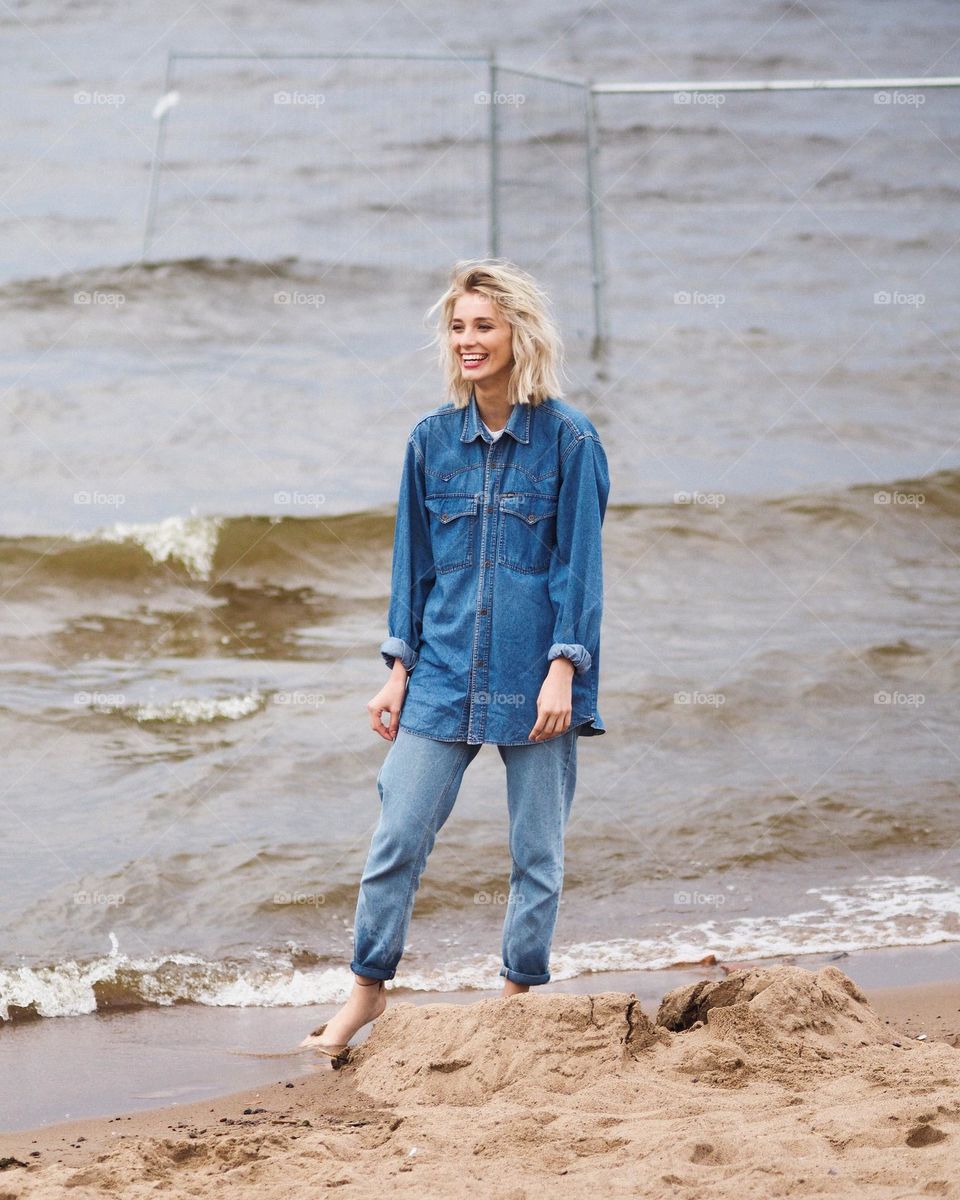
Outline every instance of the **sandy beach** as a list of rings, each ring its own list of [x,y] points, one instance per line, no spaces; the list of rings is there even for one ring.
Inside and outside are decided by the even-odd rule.
[[[232,1095],[140,1113],[71,1122],[0,1136],[0,1198],[143,1197],[157,1193],[204,1196],[226,1185],[235,1197],[306,1197],[331,1187],[344,1196],[368,1195],[381,1188],[439,1196],[494,1195],[522,1198],[548,1189],[561,1196],[726,1196],[947,1197],[960,1195],[955,1169],[960,1122],[960,983],[947,981],[863,990],[837,966],[731,966],[725,975],[674,988],[656,1006],[624,991],[528,995],[469,1004],[394,1002],[341,1070],[318,1069]]]

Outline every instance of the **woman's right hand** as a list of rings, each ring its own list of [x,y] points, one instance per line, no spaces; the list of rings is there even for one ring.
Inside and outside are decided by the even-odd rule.
[[[405,697],[408,673],[397,658],[389,680],[366,706],[370,717],[371,728],[383,738],[391,742],[395,740],[401,712]],[[384,711],[390,714],[389,724],[385,726],[380,717]]]

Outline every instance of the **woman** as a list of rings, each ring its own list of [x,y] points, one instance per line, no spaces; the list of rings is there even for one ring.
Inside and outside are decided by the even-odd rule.
[[[506,768],[512,872],[502,942],[504,997],[549,981],[548,959],[563,879],[563,837],[574,794],[578,737],[606,732],[597,708],[602,584],[601,531],[609,489],[607,461],[596,428],[583,413],[561,400],[556,374],[563,351],[542,291],[529,275],[502,259],[457,263],[449,288],[427,315],[439,311],[437,342],[451,400],[421,417],[408,436],[396,520],[387,639],[379,647],[391,677],[367,706],[372,730],[391,743],[377,778],[381,812],[362,875],[355,919],[352,995],[334,1017],[303,1040],[341,1064],[351,1037],[386,1007],[385,981],[393,978],[404,947],[416,890],[437,834],[453,807],[464,772],[483,743],[495,743]]]

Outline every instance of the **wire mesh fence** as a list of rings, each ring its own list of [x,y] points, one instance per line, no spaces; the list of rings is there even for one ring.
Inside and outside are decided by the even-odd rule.
[[[144,249],[153,257],[181,257],[195,253],[247,256],[267,260],[287,254],[372,265],[402,266],[486,252],[490,227],[488,110],[474,95],[490,84],[487,60],[298,56],[172,55],[166,93],[176,101],[161,117],[163,128],[153,175]]]
[[[670,301],[675,309],[711,303],[735,265],[741,275],[736,294],[760,313],[776,311],[782,274],[766,270],[755,253],[762,237],[774,240],[795,266],[794,285],[816,287],[805,275],[804,239],[830,237],[843,246],[866,227],[879,229],[883,216],[863,217],[898,194],[881,181],[910,171],[909,150],[918,135],[907,106],[882,99],[960,87],[960,78],[597,84],[501,64],[488,55],[336,54],[172,54],[159,119],[144,238],[144,256],[159,260],[201,255],[270,261],[285,256],[382,269],[442,270],[459,257],[507,256],[533,272],[547,287],[567,339],[601,349],[609,337],[630,337],[631,314]],[[812,109],[826,91],[846,93],[831,100],[829,132],[810,134]],[[696,260],[718,288],[705,292],[672,265]],[[955,117],[955,105],[927,109],[934,127]],[[721,229],[725,261],[713,261]],[[855,176],[858,196],[844,182]]]

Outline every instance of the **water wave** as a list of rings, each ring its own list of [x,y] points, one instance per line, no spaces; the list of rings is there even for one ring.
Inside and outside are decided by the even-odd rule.
[[[334,551],[347,541],[355,551],[389,548],[393,526],[390,507],[327,516],[278,514],[237,516],[172,515],[154,523],[114,523],[97,530],[56,536],[0,537],[0,572],[14,579],[29,568],[31,582],[129,581],[139,584],[145,575],[179,572],[188,580],[206,582],[213,578],[230,578],[235,563],[240,572],[282,577],[291,564],[312,564],[324,570],[332,568],[339,557]],[[855,485],[838,491],[768,498],[739,498],[737,504],[755,512],[758,529],[769,527],[769,518],[788,514],[803,518],[813,526],[851,524],[868,528],[883,514],[960,516],[960,469],[948,469],[917,479],[898,480],[882,485]],[[691,504],[624,506],[623,512],[649,516],[658,534],[675,539],[728,540],[728,521],[717,521],[713,512],[701,512]],[[906,525],[893,534],[910,542],[910,528]],[[619,507],[610,505],[612,516]]]
[[[810,908],[782,916],[723,918],[715,905],[711,917],[682,925],[677,922],[647,936],[575,944],[555,950],[551,960],[551,978],[561,980],[604,971],[648,971],[693,964],[712,954],[720,961],[848,952],[878,948],[960,942],[960,891],[956,884],[928,876],[864,876],[844,888],[821,886],[809,888]],[[281,951],[261,951],[254,959],[214,962],[186,953],[134,959],[121,952],[115,935],[111,934],[111,953],[85,963],[70,961],[43,967],[0,967],[0,1019],[8,1021],[184,1003],[221,1007],[274,1007],[338,1003],[345,999],[351,985],[349,966],[323,962],[314,952],[291,943]],[[438,992],[495,988],[499,979],[500,959],[489,954],[442,965],[401,968],[395,984],[411,990]]]
[[[222,282],[231,286],[262,283],[277,284],[285,280],[307,283],[349,278],[352,285],[382,281],[382,272],[355,263],[343,264],[306,259],[295,255],[279,256],[267,260],[234,256],[197,256],[82,267],[71,273],[10,280],[0,284],[0,309],[7,307],[19,310],[62,312],[63,303],[77,303],[77,294],[100,295],[122,294],[128,301],[144,295],[154,303],[168,295],[181,295],[186,288],[195,295],[201,292],[209,298],[209,288]]]
[[[171,723],[181,725],[192,725],[209,723],[222,720],[238,720],[262,710],[266,706],[267,697],[255,689],[248,693],[223,697],[193,697],[179,698],[157,703],[95,702],[90,706],[94,711],[106,715],[118,714],[139,724],[155,724]]]

